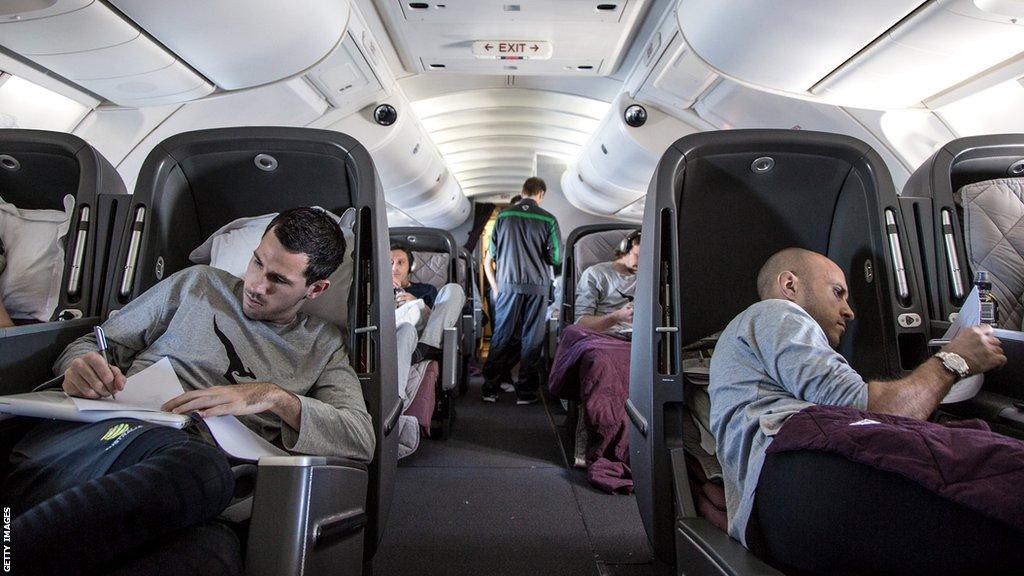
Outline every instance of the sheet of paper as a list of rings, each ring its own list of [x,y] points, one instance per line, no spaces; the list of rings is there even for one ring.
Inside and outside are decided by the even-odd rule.
[[[943,340],[950,341],[956,337],[965,327],[976,326],[980,324],[981,316],[981,309],[978,288],[974,287],[963,304],[955,320],[943,336]],[[940,404],[947,404],[959,402],[973,398],[980,390],[984,381],[984,374],[976,374],[955,382]]]
[[[956,337],[964,327],[976,326],[981,323],[981,308],[979,295],[977,287],[974,287],[965,300],[956,318],[944,335],[942,339],[949,341]]]
[[[116,401],[110,398],[96,400],[77,398],[71,398],[79,410],[127,410],[158,411],[166,401],[183,393],[183,388],[169,360],[165,357],[127,379],[124,390],[118,393]]]
[[[212,434],[222,449],[229,454],[239,459],[256,461],[262,456],[287,456],[288,454],[262,438],[243,424],[233,416],[228,415],[224,416],[215,416],[204,419]]]

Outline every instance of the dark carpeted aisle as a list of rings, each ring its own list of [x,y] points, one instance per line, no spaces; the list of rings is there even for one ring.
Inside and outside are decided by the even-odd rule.
[[[503,394],[497,404],[482,403],[477,382],[467,397],[456,400],[457,417],[448,441],[423,440],[417,453],[399,462],[396,491],[384,539],[373,563],[377,575],[528,575],[556,574],[569,576],[662,575],[665,567],[654,564],[632,496],[609,496],[590,489],[582,472],[567,467],[558,432],[544,405],[515,406],[513,394]],[[558,402],[548,399],[548,406],[556,410]]]

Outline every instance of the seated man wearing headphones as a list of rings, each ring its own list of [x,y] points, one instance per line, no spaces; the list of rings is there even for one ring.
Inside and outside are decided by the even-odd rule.
[[[404,383],[408,373],[408,365],[403,361],[408,358],[414,364],[424,360],[442,360],[442,352],[440,348],[445,329],[454,326],[461,316],[466,298],[464,290],[460,285],[453,283],[446,284],[440,290],[428,283],[412,282],[410,276],[415,264],[415,257],[408,247],[400,243],[392,243],[390,252],[394,287],[396,292],[396,306],[419,299],[423,300],[429,314],[427,321],[417,341],[414,337],[416,332],[399,326],[398,337],[398,357],[403,360],[399,364],[399,382]]]
[[[592,265],[581,274],[576,286],[575,310],[576,324],[590,330],[608,333],[628,333],[632,330],[633,304],[638,267],[640,240],[641,233],[638,229],[625,236],[615,250],[613,260]]]

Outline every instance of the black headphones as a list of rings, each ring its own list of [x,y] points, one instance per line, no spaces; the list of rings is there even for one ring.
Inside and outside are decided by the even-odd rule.
[[[621,255],[628,254],[635,242],[641,235],[641,229],[631,230],[627,235],[625,235],[618,245],[617,252]]]

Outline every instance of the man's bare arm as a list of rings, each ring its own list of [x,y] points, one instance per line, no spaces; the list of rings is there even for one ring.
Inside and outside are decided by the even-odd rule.
[[[601,332],[605,331],[613,327],[620,322],[632,322],[633,314],[633,309],[631,305],[627,305],[618,310],[604,315],[582,315],[575,321],[578,325],[589,330]]]
[[[931,415],[957,379],[955,375],[944,368],[940,359],[932,357],[904,378],[892,381],[872,381],[868,383],[868,411],[908,417],[924,420]],[[961,355],[967,363],[971,374],[979,374],[1003,365],[1006,361],[998,339],[994,337],[990,326],[982,325],[964,330],[941,350]]]
[[[489,251],[486,251],[484,259],[484,272],[492,289],[495,294],[499,291],[499,286],[496,277],[493,265],[494,261]]]
[[[301,403],[295,395],[270,382],[255,382],[226,386],[228,385],[215,386],[205,389],[186,392],[168,401],[162,406],[162,410],[183,414],[199,410],[201,418],[223,415],[246,415],[269,411],[277,415],[297,432],[301,427]]]

